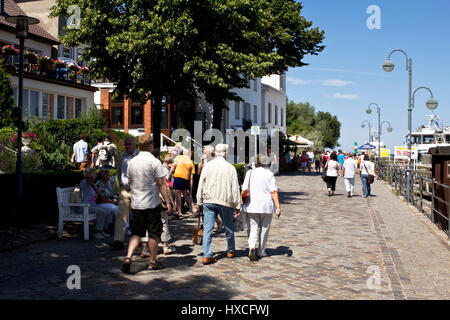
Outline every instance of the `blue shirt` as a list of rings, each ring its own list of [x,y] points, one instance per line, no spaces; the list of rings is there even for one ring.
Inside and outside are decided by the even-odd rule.
[[[344,162],[345,155],[343,154],[341,154],[337,156],[338,160],[339,165],[340,164],[343,164]]]
[[[81,140],[74,144],[73,148],[73,152],[75,152],[75,161],[78,162],[83,162],[87,161],[88,151],[88,146],[87,142]]]

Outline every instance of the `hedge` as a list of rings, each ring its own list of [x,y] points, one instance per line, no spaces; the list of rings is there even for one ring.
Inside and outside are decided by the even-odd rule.
[[[23,173],[23,201],[19,204],[17,203],[16,174],[0,174],[0,184],[3,186],[2,199],[8,200],[3,202],[2,207],[0,223],[0,229],[14,225],[22,225],[42,223],[58,223],[58,210],[56,192],[56,187],[64,188],[79,185],[83,177],[82,171],[46,171],[48,172]],[[242,184],[244,179],[244,164],[234,164],[238,174],[239,183]],[[195,199],[199,177],[196,173],[194,177],[194,186],[193,195]],[[111,175],[115,175],[115,170],[111,170]]]

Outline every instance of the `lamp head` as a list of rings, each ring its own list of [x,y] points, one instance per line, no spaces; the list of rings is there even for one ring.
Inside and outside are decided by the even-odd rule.
[[[362,124],[361,127],[364,128],[365,126],[365,124]]]
[[[390,72],[394,70],[394,66],[395,66],[393,62],[389,59],[387,59],[383,64],[383,70],[387,72]]]
[[[372,111],[369,107],[367,110],[366,108],[366,113],[369,114],[371,114]]]
[[[427,100],[426,105],[428,109],[433,110],[437,108],[438,106],[438,101],[432,97],[431,98]]]
[[[392,127],[388,127],[387,130],[389,133],[393,131],[393,128]]]

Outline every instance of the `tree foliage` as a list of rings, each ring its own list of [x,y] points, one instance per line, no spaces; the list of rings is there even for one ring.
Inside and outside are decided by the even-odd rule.
[[[0,59],[0,122],[0,128],[9,127],[13,127],[17,125],[18,115],[18,108],[15,104],[13,96],[13,92],[10,78],[10,74],[5,70],[3,59]]]
[[[65,45],[74,46],[82,43],[87,44],[83,59],[94,58],[90,66],[93,78],[105,78],[117,85],[116,91],[144,101],[150,91],[155,105],[152,116],[153,134],[159,136],[160,122],[161,96],[169,96],[192,101],[202,92],[207,101],[214,105],[214,116],[219,115],[227,99],[235,100],[240,98],[230,89],[247,87],[247,79],[286,71],[290,67],[303,66],[302,58],[306,55],[319,53],[324,47],[320,45],[324,37],[324,32],[311,27],[312,23],[301,16],[302,5],[292,0],[214,0],[208,1],[162,0],[58,0],[52,10],[52,16],[65,15],[68,5],[78,5],[82,13],[80,29],[69,30],[61,39]],[[220,124],[220,119],[214,118],[214,125]],[[160,139],[155,139],[155,147]]]
[[[340,129],[341,125],[336,116],[332,116],[329,112],[315,111],[315,107],[311,106],[309,102],[303,103],[295,103],[294,101],[290,101],[287,105],[286,117],[287,129],[287,134],[298,134],[313,142],[318,149],[338,147],[338,140],[340,136]]]

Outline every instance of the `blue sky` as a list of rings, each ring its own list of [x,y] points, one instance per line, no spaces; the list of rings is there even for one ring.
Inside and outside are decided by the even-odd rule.
[[[392,152],[395,145],[403,145],[408,127],[408,78],[405,55],[395,52],[390,59],[396,64],[393,72],[383,72],[382,65],[391,50],[403,49],[413,61],[413,89],[422,86],[429,87],[440,104],[434,112],[439,115],[444,125],[450,126],[450,0],[444,0],[390,0],[383,1],[347,0],[343,1],[327,0],[304,0],[302,15],[313,22],[313,26],[325,30],[324,51],[317,56],[308,56],[304,60],[310,66],[289,69],[287,76],[287,94],[289,99],[298,102],[310,102],[318,110],[327,111],[336,116],[341,123],[341,136],[339,140],[342,149],[350,152],[355,140],[360,145],[368,140],[368,127],[361,128],[361,123],[368,119],[376,128],[378,124],[376,109],[369,116],[364,112],[371,102],[379,104],[381,111],[381,121],[389,121],[394,129],[391,133],[386,132],[387,125],[383,125],[382,140]],[[413,131],[421,125],[427,123],[426,115],[432,114],[424,105],[430,94],[424,90],[419,90],[416,95],[412,121]],[[371,16],[365,12],[370,5],[378,5],[381,11],[381,29],[369,30],[365,22]]]

